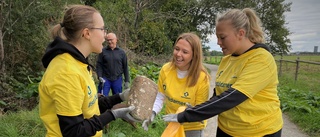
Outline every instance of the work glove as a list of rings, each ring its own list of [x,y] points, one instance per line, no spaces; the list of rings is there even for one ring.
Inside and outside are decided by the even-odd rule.
[[[112,113],[116,120],[118,118],[127,119],[131,121],[138,122],[140,121],[131,116],[130,112],[136,108],[134,106],[130,106],[128,107],[116,109],[111,110]]]
[[[105,83],[105,80],[101,77],[99,77],[99,81],[103,83]]]
[[[143,121],[142,126],[145,131],[148,131],[148,126],[153,122],[155,117],[156,117],[156,112],[154,111],[152,111],[152,115],[151,115],[150,119],[147,119]]]
[[[128,89],[129,87],[129,82],[125,82],[124,85],[124,89]]]
[[[165,122],[178,122],[178,114],[166,114],[168,115],[163,115],[162,118]]]
[[[129,97],[130,93],[130,88],[127,89],[126,89],[121,93],[119,93],[119,95],[122,101],[127,101]]]

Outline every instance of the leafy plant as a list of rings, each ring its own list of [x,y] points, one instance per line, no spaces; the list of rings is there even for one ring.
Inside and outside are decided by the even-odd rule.
[[[147,63],[146,65],[142,66],[136,66],[138,65],[130,67],[130,75],[131,79],[133,79],[138,75],[143,75],[147,77],[156,82],[157,82],[158,77],[160,72],[161,67],[160,67],[157,65],[153,63]]]

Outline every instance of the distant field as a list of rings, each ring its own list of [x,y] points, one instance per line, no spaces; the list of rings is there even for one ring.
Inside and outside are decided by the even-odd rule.
[[[301,89],[303,90],[319,92],[320,90],[320,65],[311,64],[307,63],[300,62],[299,64],[297,76],[297,80],[291,85],[295,88]],[[276,61],[278,68],[280,79],[280,83],[285,85],[288,84],[288,81],[294,80],[296,75],[297,63],[287,62],[282,62],[281,71],[280,68],[280,63],[278,60],[282,57],[278,56],[275,56]],[[301,55],[297,56],[293,56],[283,56],[283,59],[286,60],[296,61],[299,56],[299,60],[309,61],[316,62],[320,62],[320,56],[305,56]]]
[[[303,90],[304,90],[320,92],[320,65],[311,64],[305,63],[300,62],[297,77],[297,81],[294,81],[296,77],[295,78],[296,72],[296,67],[297,63],[295,63],[295,62],[299,56],[299,60],[316,62],[320,62],[320,56],[310,55],[297,55],[283,56],[283,59],[286,60],[294,61],[294,63],[290,62],[283,62],[280,71],[280,66],[279,59],[282,57],[277,55],[278,56],[274,56],[275,59],[277,64],[279,73],[279,77],[281,85],[288,85],[290,80],[294,83],[289,85],[295,88]],[[206,63],[215,64],[219,65],[220,59],[221,61],[221,56],[211,56],[209,57],[205,57],[205,61]]]
[[[318,55],[319,56],[311,55],[291,55],[289,56],[283,56],[283,59],[288,60],[296,60],[299,56],[299,60],[311,61],[320,62],[320,56]],[[278,60],[282,57],[278,55],[273,57],[276,58],[274,59]]]

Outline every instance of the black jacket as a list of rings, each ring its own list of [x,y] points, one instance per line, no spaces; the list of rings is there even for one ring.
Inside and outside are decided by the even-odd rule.
[[[129,71],[128,67],[127,58],[126,54],[123,49],[119,48],[118,46],[113,50],[108,46],[104,48],[103,49],[101,54],[100,52],[98,59],[96,67],[96,70],[98,77],[105,77],[109,80],[112,81],[116,80],[124,74],[124,80],[125,82],[129,82]]]

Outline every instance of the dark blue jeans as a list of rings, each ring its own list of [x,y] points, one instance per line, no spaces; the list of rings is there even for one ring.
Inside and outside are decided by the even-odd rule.
[[[107,79],[104,76],[103,78],[105,81],[105,83],[101,83],[100,81],[98,88],[98,93],[100,93],[104,95],[104,96],[108,96],[111,88],[112,91],[113,96],[115,94],[121,93],[122,91],[122,77],[120,77],[116,80],[115,81],[111,81]]]

